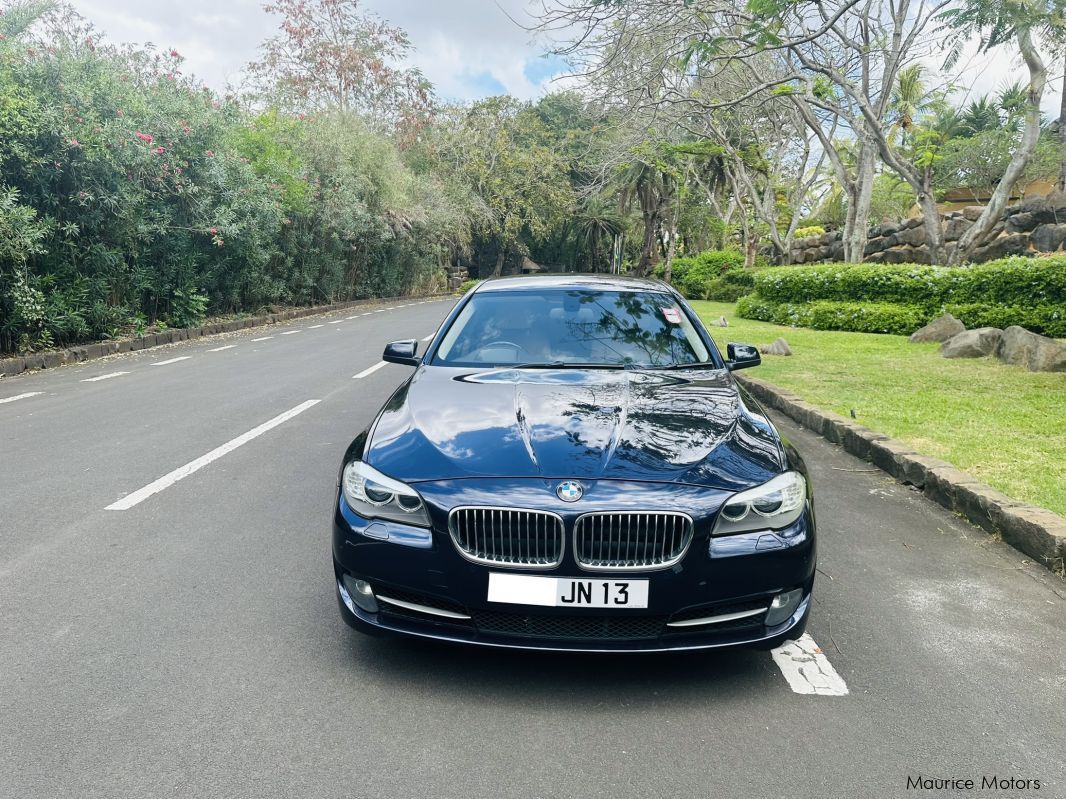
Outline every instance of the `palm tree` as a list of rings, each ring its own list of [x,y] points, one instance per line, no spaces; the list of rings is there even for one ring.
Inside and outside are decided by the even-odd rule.
[[[1012,132],[1016,132],[1020,129],[1020,125],[1025,113],[1026,107],[1028,101],[1026,88],[1019,82],[1015,82],[1014,84],[1004,87],[996,97],[996,101],[1005,118],[1004,124],[1006,128]]]
[[[978,133],[997,129],[1003,124],[1000,117],[998,104],[990,99],[988,95],[983,95],[970,102],[962,114],[962,128],[966,136],[972,136]]]
[[[913,129],[916,117],[929,108],[932,101],[925,88],[923,80],[923,69],[921,64],[914,64],[900,70],[895,88],[893,90],[890,102],[890,112],[895,118],[890,130],[893,136],[896,130],[901,131],[901,146],[906,144],[907,136]]]

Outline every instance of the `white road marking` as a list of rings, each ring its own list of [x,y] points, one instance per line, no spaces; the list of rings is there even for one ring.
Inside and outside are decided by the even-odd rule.
[[[381,361],[376,364],[353,376],[353,379],[361,379],[366,377],[387,365],[386,361]]]
[[[366,312],[358,315],[360,316],[360,317],[369,315],[373,312]],[[351,317],[354,318],[356,317]]]
[[[330,321],[329,324],[333,325],[343,323],[341,322],[346,321],[343,319],[337,319],[339,320]],[[349,319],[353,318],[355,317],[349,317]]]
[[[396,306],[391,306],[389,307],[387,307],[384,309],[382,309],[387,311],[396,309]]]
[[[227,345],[207,350],[209,352],[216,352],[225,350],[236,347],[238,345]]]
[[[94,377],[81,380],[80,382],[95,382],[109,379],[130,373],[126,371],[117,371],[119,372],[110,373]]]
[[[425,342],[429,341],[434,337],[435,333],[432,333],[420,339]]]
[[[0,399],[0,404],[7,403],[43,394],[43,392],[29,392],[17,395]]]
[[[374,313],[378,313],[383,312],[388,309],[386,309],[382,308],[375,311],[374,312]]]
[[[324,324],[317,324],[309,327],[308,329],[315,329],[320,328],[324,326]]]
[[[251,342],[256,342],[268,340],[274,337],[272,336],[263,336],[265,337],[260,337],[251,339]]]
[[[364,314],[358,314],[347,317],[346,320],[353,320]]]
[[[186,464],[106,507],[105,510],[126,510],[138,504],[153,495],[162,491],[221,457],[308,409],[321,401],[316,399],[307,401],[273,418]]]
[[[167,365],[181,361],[186,360],[191,358],[193,356],[180,356],[174,358],[149,364],[155,366],[160,366]]]
[[[302,331],[298,329],[294,330],[291,330],[282,332],[281,335],[290,335],[298,333]]]
[[[849,693],[847,686],[810,635],[806,633],[796,641],[788,641],[783,645],[771,651],[772,657],[794,692],[801,694],[812,694],[826,696],[843,696]]]

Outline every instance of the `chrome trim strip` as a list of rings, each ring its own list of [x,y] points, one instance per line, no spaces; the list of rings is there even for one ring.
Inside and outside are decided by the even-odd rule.
[[[376,594],[377,601],[382,602],[429,615],[434,615],[453,619],[468,620],[472,617],[468,615],[413,603],[391,598],[380,594]]]
[[[594,511],[580,515],[575,521],[573,528],[573,545],[574,559],[580,569],[593,572],[640,572],[661,570],[671,567],[680,561],[687,553],[694,536],[694,521],[689,514],[677,511]],[[660,531],[660,522],[670,516],[681,518],[686,522],[677,555],[670,559],[659,562],[628,566],[616,565],[593,565],[582,560],[582,551],[579,545],[578,537],[584,520],[593,517],[622,517],[643,516],[649,517],[649,529],[655,530],[650,539],[646,537],[643,546],[646,558],[649,551],[649,544],[653,544]],[[666,541],[668,533],[665,523],[662,527],[662,541],[659,548],[660,557],[664,557],[667,550]],[[593,541],[598,540],[601,548],[603,544],[603,525],[599,525],[599,538],[594,538],[597,530],[593,531]],[[630,525],[627,518],[626,530],[628,550]],[[608,548],[611,544],[613,532],[608,530]],[[676,532],[670,531],[671,543]],[[619,537],[623,533],[620,528]]]
[[[566,538],[565,523],[560,515],[551,511],[501,506],[460,506],[451,509],[448,516],[448,531],[456,549],[463,558],[471,562],[494,567],[532,570],[558,568],[564,559]],[[471,553],[468,549],[477,549],[480,542],[477,537],[478,530],[465,529],[464,541],[460,539],[455,522],[455,514],[466,511],[473,511],[477,520],[480,511],[480,527],[486,530],[485,519],[487,515],[490,525],[494,519],[493,514],[499,512],[499,520],[503,522],[503,513],[524,514],[537,519],[534,523],[540,531],[540,518],[545,520],[543,535],[535,537],[538,544],[542,538],[547,545],[547,537],[551,532],[547,520],[552,519],[555,523],[555,535],[558,542],[558,552],[554,560],[548,560],[550,552],[537,550],[524,556],[537,558],[536,562],[514,561],[480,557]],[[507,533],[500,527],[501,545],[514,546],[514,539],[510,526],[511,517],[509,517]],[[519,557],[524,557],[520,551]]]
[[[433,640],[464,644],[477,647],[531,651],[550,651],[588,653],[637,654],[657,652],[695,651],[743,646],[762,642],[788,631],[797,626],[809,607],[811,595],[809,593],[791,617],[769,633],[754,638],[694,645],[621,648],[604,648],[523,645],[515,643],[489,642],[472,638],[464,638],[447,635],[414,631],[402,628],[391,627],[357,608],[354,614],[357,619],[370,626],[393,630],[404,635]]]
[[[686,627],[713,624],[745,618],[758,615],[768,610],[769,606],[761,608],[722,614],[712,616],[674,622],[667,622],[666,626],[671,627]]]

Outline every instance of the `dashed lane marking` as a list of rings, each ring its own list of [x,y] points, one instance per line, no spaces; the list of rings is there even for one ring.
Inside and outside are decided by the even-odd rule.
[[[81,380],[80,382],[95,382],[109,379],[128,374],[128,371],[116,371],[118,372],[109,373]]]
[[[334,325],[342,323],[346,319],[337,319],[339,320],[334,320],[329,322],[329,324]],[[355,317],[348,317],[350,319]]]
[[[291,335],[296,334],[303,331],[297,329],[295,330],[291,330],[282,332],[281,335]]]
[[[27,392],[20,394],[0,399],[0,404],[12,402],[23,399],[41,395],[44,392]]]
[[[786,641],[784,645],[771,651],[772,657],[794,692],[801,694],[811,694],[825,696],[843,696],[849,693],[847,686],[811,636],[806,633],[795,641]]]
[[[251,339],[251,342],[258,342],[268,340],[273,338],[272,334],[269,336],[265,336]]]
[[[315,329],[319,328],[324,327],[324,324],[317,324],[309,327],[308,329]]]
[[[353,376],[353,379],[362,379],[366,377],[387,365],[386,361],[381,361],[376,364]]]
[[[217,352],[233,348],[238,345],[232,344],[230,345],[226,345],[211,349],[207,350],[209,352]]]
[[[149,364],[152,366],[160,366],[172,364],[178,362],[189,359],[193,356],[180,356],[174,358],[162,361],[156,362]]]
[[[315,399],[306,401],[295,407],[278,415],[243,434],[208,452],[204,455],[172,471],[140,489],[109,505],[104,509],[123,511],[133,507],[153,495],[162,491],[221,457],[317,404],[320,400]]]

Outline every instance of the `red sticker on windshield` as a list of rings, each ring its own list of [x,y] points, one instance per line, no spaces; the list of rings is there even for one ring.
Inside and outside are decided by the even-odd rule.
[[[681,317],[679,309],[676,307],[663,307],[662,310],[663,315],[667,322],[673,324],[681,324]]]

